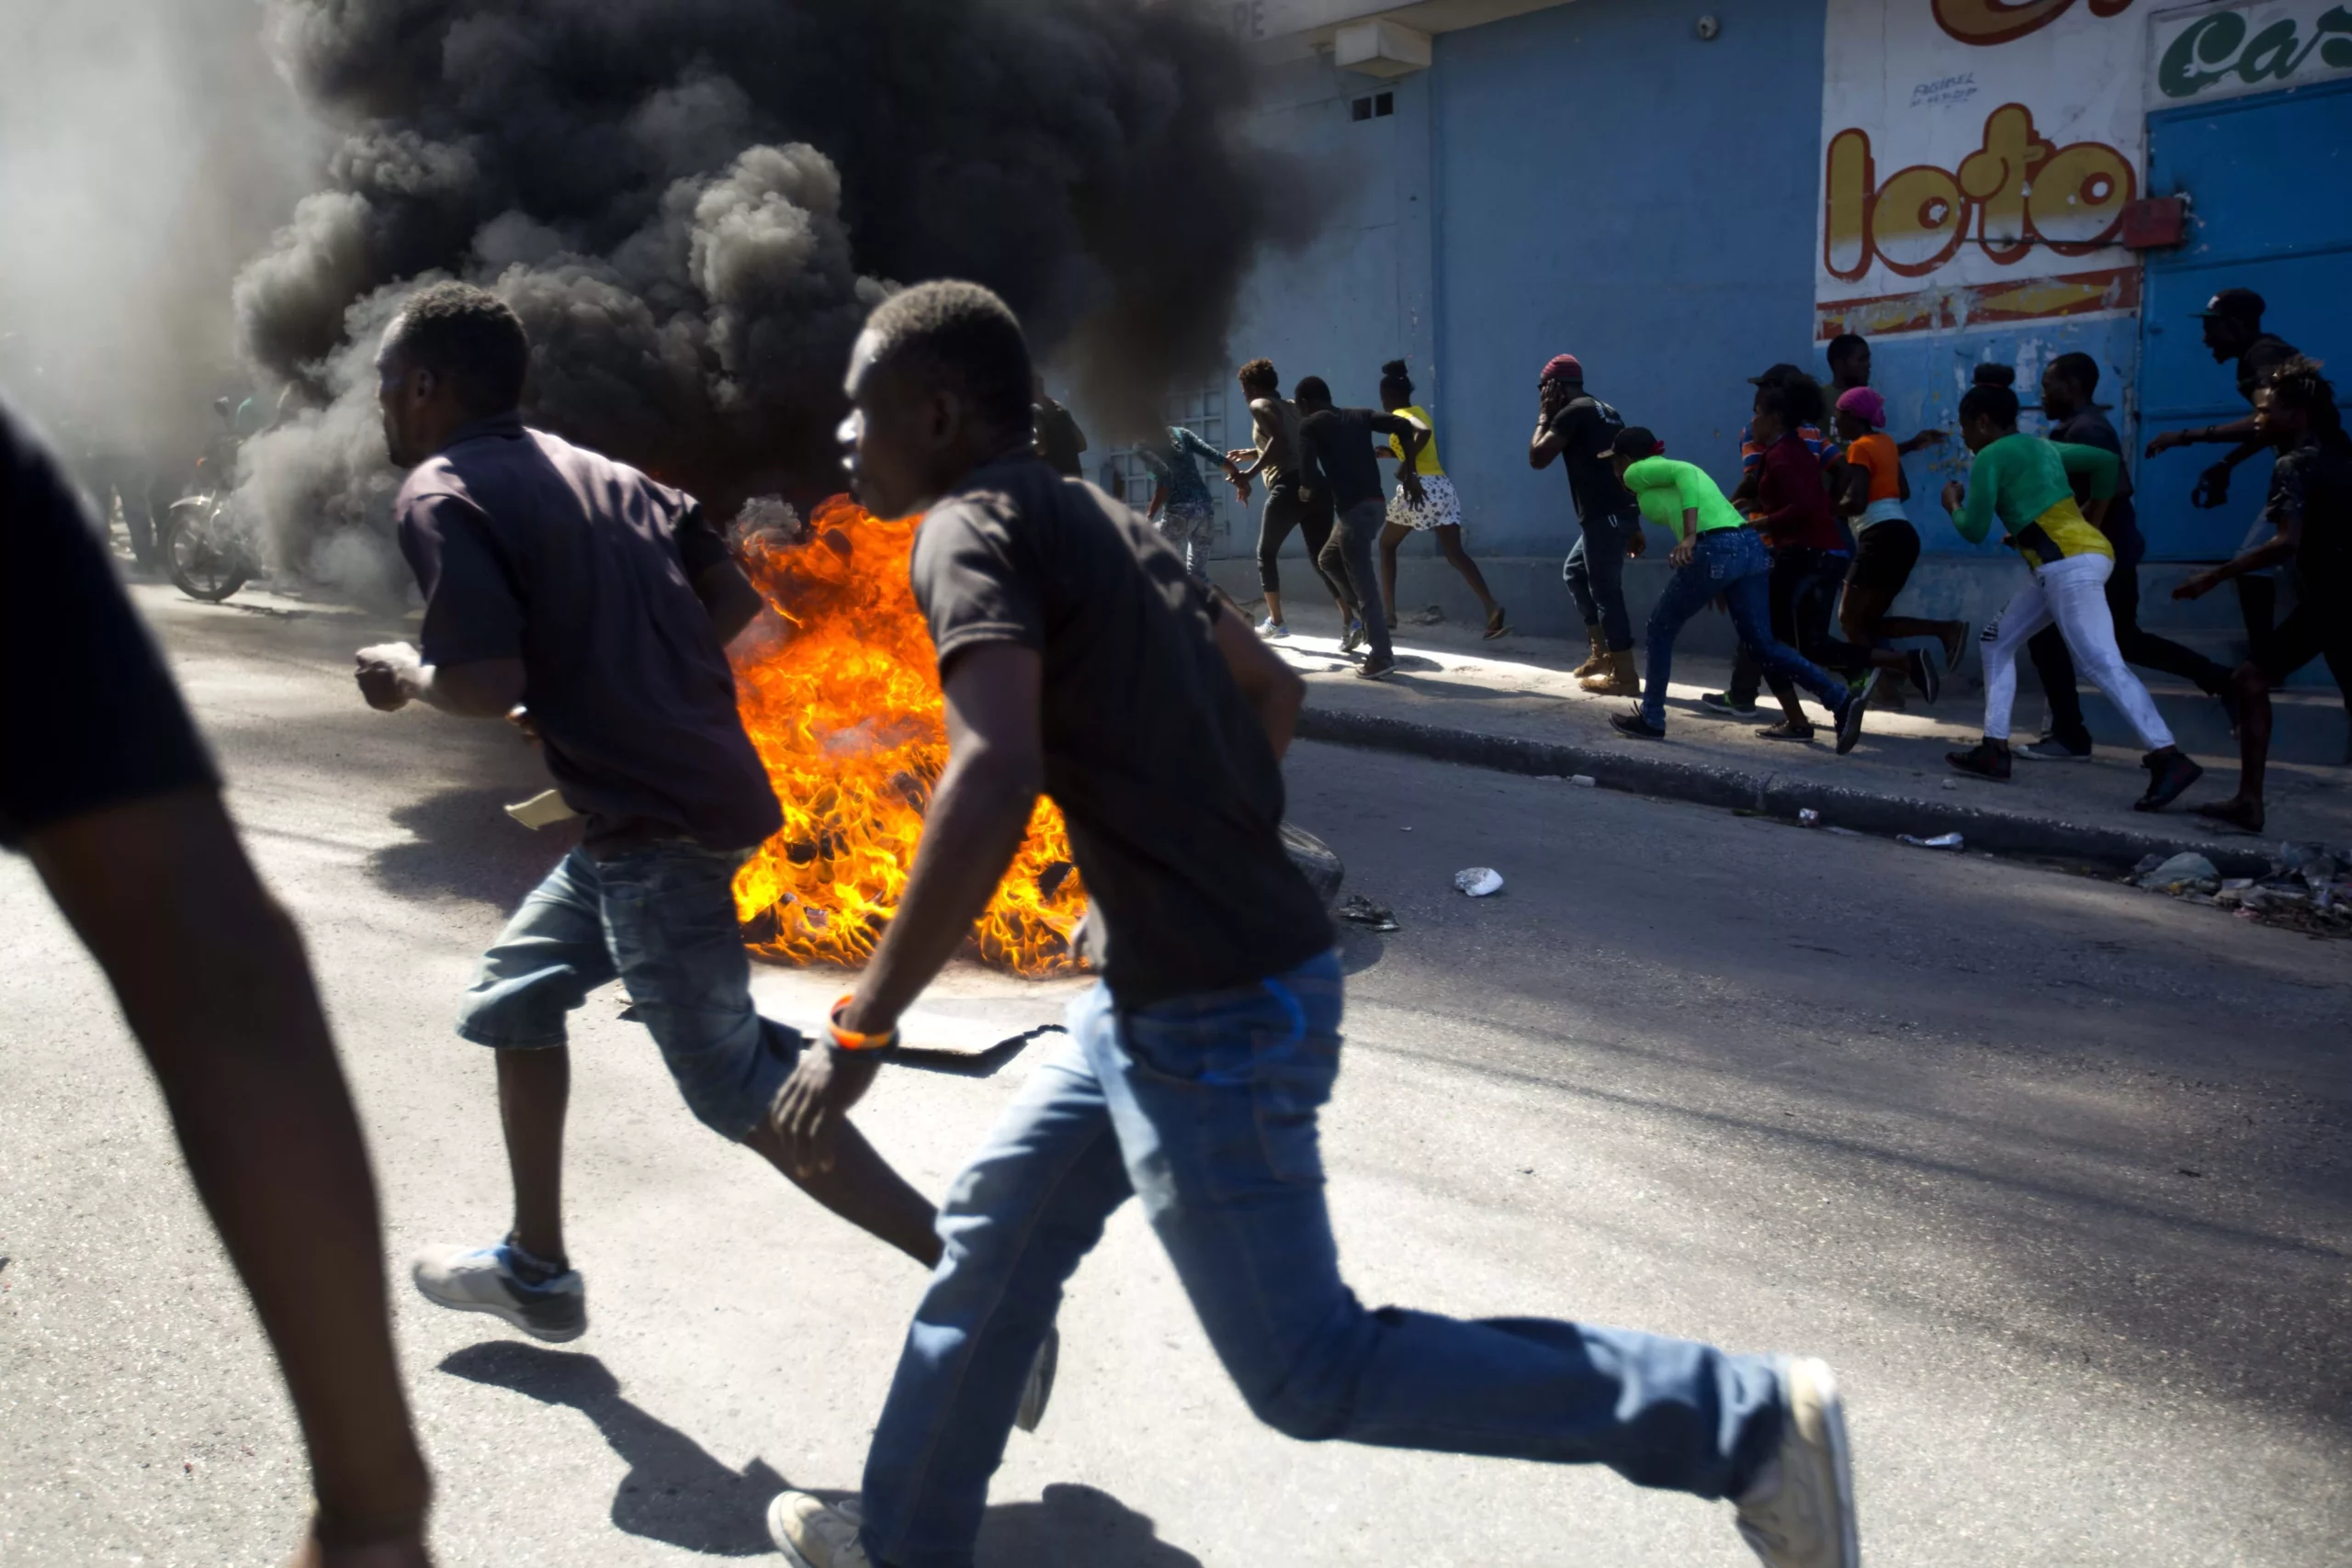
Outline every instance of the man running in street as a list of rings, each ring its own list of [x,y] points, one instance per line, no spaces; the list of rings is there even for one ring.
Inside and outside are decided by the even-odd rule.
[[[2121,466],[2116,455],[2095,447],[2060,445],[2018,432],[2018,400],[2007,386],[1978,384],[1963,396],[1960,407],[1962,434],[1973,457],[1968,480],[1947,483],[1942,499],[1961,536],[1973,544],[1984,538],[1997,517],[2031,575],[1984,636],[1985,694],[1984,738],[1971,750],[1946,754],[1957,772],[2001,782],[2012,776],[2008,735],[2015,694],[2017,656],[2028,639],[2047,625],[2058,626],[2075,661],[2132,724],[2147,750],[2143,761],[2151,780],[2135,810],[2161,811],[2201,774],[2201,768],[2179,750],[2145,688],[2131,671],[2119,651],[2103,589],[2114,567],[2113,547],[2075,499],[2074,478],[2081,477],[2097,503],[2113,495]]]
[[[167,669],[119,583],[100,536],[67,488],[54,456],[0,402],[0,639],[8,672],[0,700],[0,846],[22,852],[106,977],[161,1091],[182,1157],[279,1365],[309,1457],[313,1514],[290,1568],[428,1568],[424,1522],[431,1485],[401,1390],[386,1297],[379,1209],[362,1134],[298,930],[256,875],[220,798],[219,775]],[[54,1197],[96,1235],[110,1232],[89,1190],[58,1184]],[[99,1371],[93,1387],[127,1410],[139,1408],[143,1391]],[[42,1424],[26,1409],[16,1449]]]
[[[2140,628],[2138,568],[2146,549],[2137,525],[2131,481],[2120,436],[2094,399],[2100,374],[2097,360],[2079,351],[2057,356],[2044,371],[2041,381],[2042,410],[2050,423],[2048,437],[2052,442],[2095,447],[2115,454],[2120,463],[2117,487],[2101,524],[2115,554],[2115,564],[2105,589],[2118,648],[2126,663],[2156,670],[2190,682],[2231,709],[2235,728],[2232,670],[2188,648]],[[2084,719],[2074,664],[2061,632],[2054,624],[2035,634],[2027,646],[2050,710],[2049,732],[2040,742],[2015,749],[2015,755],[2030,760],[2085,761],[2092,754],[2092,739]],[[2087,498],[2077,489],[2077,503]]]
[[[2299,355],[2278,366],[2254,395],[2257,430],[2278,450],[2265,517],[2277,530],[2272,537],[2231,561],[2194,576],[2174,591],[2177,598],[2193,599],[2250,570],[2292,562],[2298,602],[2262,654],[2241,665],[2234,675],[2240,714],[2241,780],[2233,798],[2195,807],[2196,813],[2257,835],[2265,829],[2264,783],[2273,718],[2269,693],[2314,657],[2324,657],[2340,689],[2352,694],[2352,438],[2346,437],[2333,387],[2314,362]]]
[[[1585,389],[1583,367],[1575,355],[1562,354],[1546,363],[1539,377],[1539,423],[1528,446],[1531,468],[1542,469],[1562,457],[1581,533],[1564,563],[1563,577],[1580,611],[1590,647],[1590,657],[1572,673],[1584,690],[1600,694],[1638,695],[1639,677],[1633,652],[1633,631],[1623,589],[1624,562],[1645,549],[1640,510],[1602,454],[1625,424],[1616,410]]]
[[[1625,1331],[1518,1317],[1470,1324],[1403,1309],[1366,1311],[1339,1275],[1315,1125],[1339,1069],[1343,983],[1322,905],[1282,849],[1282,759],[1303,701],[1303,683],[1259,637],[1194,583],[1143,523],[1091,488],[1061,483],[1027,455],[1024,341],[1009,310],[976,285],[932,282],[879,306],[853,353],[845,438],[859,499],[880,516],[923,513],[910,573],[938,649],[952,747],[898,915],[835,1021],[838,1043],[810,1051],[786,1093],[785,1127],[806,1159],[824,1160],[834,1128],[876,1072],[873,1046],[893,1043],[899,1019],[964,939],[1017,849],[1040,791],[1059,802],[1092,904],[1086,928],[1102,980],[1070,1010],[1069,1042],[1038,1067],[963,1176],[940,1220],[949,1251],[920,1305],[870,1449],[857,1513],[788,1491],[770,1506],[769,1529],[794,1568],[968,1568],[1026,1366],[1071,1276],[1123,1202],[1138,1196],[1220,1359],[1260,1418],[1292,1437],[1609,1466],[1639,1483],[1738,1501],[1741,1531],[1774,1568],[1852,1568],[1860,1562],[1841,1405],[1828,1368]],[[1368,447],[1369,426],[1340,421],[1344,438]]]
[[[1215,502],[1197,464],[1201,458],[1216,464],[1238,490],[1240,483],[1236,464],[1186,425],[1168,426],[1168,445],[1158,452],[1148,446],[1141,448],[1138,456],[1155,478],[1155,491],[1146,513],[1185,560],[1189,572],[1207,582],[1209,553],[1215,538]]]
[[[1388,514],[1372,436],[1376,434],[1393,436],[1402,453],[1400,488],[1409,501],[1421,498],[1421,484],[1415,470],[1419,451],[1430,435],[1427,427],[1401,415],[1359,408],[1335,408],[1328,386],[1319,377],[1307,377],[1297,383],[1295,395],[1301,412],[1300,446],[1308,463],[1324,477],[1335,513],[1335,525],[1317,562],[1329,576],[1347,579],[1371,648],[1356,674],[1367,680],[1383,679],[1396,670],[1391,637],[1374,568],[1374,547],[1385,526]]]
[[[566,804],[587,818],[583,840],[526,900],[483,959],[457,1025],[460,1037],[492,1049],[514,1200],[513,1229],[490,1247],[439,1249],[416,1262],[415,1286],[437,1305],[494,1314],[542,1341],[565,1342],[585,1333],[584,1281],[567,1258],[560,1206],[562,1142],[571,1077],[565,1018],[602,984],[620,979],[694,1114],[716,1133],[756,1151],[822,1205],[931,1268],[941,1257],[933,1207],[847,1125],[821,1169],[789,1159],[775,1111],[804,1041],[755,1011],[731,887],[743,859],[781,825],[781,810],[740,718],[725,648],[763,605],[693,500],[608,458],[524,425],[518,408],[530,353],[521,322],[497,297],[467,285],[440,283],[418,292],[387,330],[379,360],[380,406],[391,460],[411,469],[395,502],[401,546],[425,598],[421,649],[387,644],[358,654],[358,684],[372,707],[391,712],[415,700],[459,717],[500,720],[523,706]]]
[[[2299,355],[2298,349],[2261,326],[2267,302],[2250,288],[2228,288],[2217,292],[2195,316],[2200,320],[2203,343],[2217,364],[2233,364],[2237,391],[2252,409],[2255,392],[2280,365]],[[2225,505],[2233,469],[2268,448],[2251,412],[2245,418],[2196,429],[2158,433],[2145,446],[2147,458],[2198,444],[2228,444],[2232,450],[2202,471],[2191,494],[2193,505],[2212,510]],[[2245,570],[2235,577],[2240,608],[2252,659],[2264,659],[2276,620],[2276,572],[2267,568]],[[2240,547],[2241,556],[2271,541],[2272,531],[2267,513],[2256,516]]]
[[[1318,558],[1329,540],[1333,522],[1321,480],[1307,466],[1298,434],[1301,415],[1295,403],[1282,398],[1276,367],[1262,356],[1242,365],[1237,378],[1248,400],[1257,446],[1228,452],[1231,477],[1243,488],[1253,479],[1262,479],[1266,490],[1257,548],[1257,562],[1268,614],[1257,631],[1271,641],[1287,638],[1278,564],[1279,549],[1295,528],[1302,534],[1310,565],[1332,595],[1340,614],[1343,649],[1352,651],[1362,635],[1357,610],[1344,579],[1325,574]]]
[[[1649,739],[1662,739],[1674,645],[1683,626],[1711,602],[1723,600],[1742,643],[1765,671],[1785,676],[1812,692],[1835,719],[1838,754],[1847,754],[1860,739],[1866,696],[1779,640],[1773,630],[1768,585],[1771,561],[1756,530],[1701,468],[1664,457],[1663,444],[1645,426],[1620,430],[1609,452],[1614,470],[1647,518],[1678,536],[1679,543],[1668,559],[1674,570],[1654,608],[1645,629],[1647,650],[1645,690],[1634,712],[1611,716],[1610,723],[1621,735]]]

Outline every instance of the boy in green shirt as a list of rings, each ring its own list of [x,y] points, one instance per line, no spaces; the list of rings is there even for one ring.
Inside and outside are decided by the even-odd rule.
[[[1782,674],[1812,693],[1835,719],[1838,754],[1849,752],[1859,739],[1866,703],[1839,680],[1777,639],[1772,634],[1767,584],[1771,563],[1760,537],[1701,468],[1662,457],[1662,446],[1649,430],[1636,426],[1621,430],[1605,456],[1645,517],[1677,534],[1680,541],[1668,558],[1675,570],[1655,607],[1646,627],[1647,664],[1641,705],[1632,713],[1611,716],[1611,726],[1624,735],[1652,739],[1665,737],[1664,710],[1675,640],[1685,624],[1714,598],[1724,599],[1739,635],[1769,674]]]
[[[1986,705],[1983,740],[1968,751],[1948,753],[1949,764],[1962,773],[2002,782],[2012,776],[2008,742],[2018,654],[2030,637],[2054,622],[2078,668],[2125,715],[2147,749],[2148,786],[2134,809],[2154,812],[2171,803],[2203,772],[2179,750],[2143,685],[2125,664],[2118,647],[2104,587],[2116,563],[2111,544],[2075,502],[2073,478],[2081,478],[2097,511],[2114,494],[2120,471],[2118,457],[2100,448],[2053,443],[2018,432],[2018,400],[2008,387],[1979,384],[1963,396],[1960,408],[1962,433],[1973,456],[1968,484],[1951,481],[1942,495],[1957,530],[1971,543],[1983,541],[1996,517],[2004,526],[2007,543],[2025,558],[2032,576],[1983,636]]]

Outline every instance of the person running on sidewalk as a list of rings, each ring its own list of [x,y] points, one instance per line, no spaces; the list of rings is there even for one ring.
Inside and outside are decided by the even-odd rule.
[[[1333,518],[1319,479],[1307,466],[1298,434],[1300,416],[1296,404],[1281,397],[1279,378],[1272,362],[1261,356],[1242,366],[1237,377],[1249,402],[1257,446],[1228,452],[1231,476],[1245,493],[1249,480],[1262,478],[1266,490],[1257,548],[1258,568],[1269,614],[1257,631],[1272,641],[1287,637],[1278,563],[1279,549],[1295,528],[1301,533],[1312,570],[1332,595],[1340,615],[1343,649],[1351,652],[1363,636],[1345,578],[1336,580],[1323,572],[1318,557],[1329,540]]]
[[[623,465],[525,425],[517,409],[530,353],[522,322],[492,293],[452,282],[418,291],[387,330],[379,359],[379,400],[391,461],[411,470],[394,502],[401,544],[424,596],[422,650],[401,643],[361,650],[356,678],[369,705],[389,713],[415,700],[460,718],[505,719],[522,705],[566,803],[585,816],[584,839],[526,898],[483,959],[462,1006],[458,1034],[492,1050],[514,1199],[514,1227],[496,1245],[430,1252],[414,1266],[416,1288],[438,1305],[494,1314],[542,1341],[571,1341],[587,1330],[584,1281],[567,1258],[560,1208],[562,1139],[571,1077],[565,1018],[598,986],[620,979],[695,1116],[719,1135],[748,1145],[824,1206],[931,1269],[941,1257],[933,1208],[851,1127],[840,1129],[833,1159],[820,1170],[790,1160],[775,1109],[804,1043],[797,1032],[757,1014],[731,889],[737,868],[783,821],[765,772],[742,727],[725,648],[763,605],[693,500]]]
[[[1848,646],[1879,671],[1906,673],[1929,703],[1939,691],[1941,675],[1956,670],[1965,650],[1968,630],[1966,622],[1890,615],[1887,612],[1905,586],[1920,554],[1920,539],[1905,509],[1911,491],[1901,464],[1902,448],[1883,433],[1886,416],[1882,395],[1867,386],[1856,386],[1840,394],[1832,416],[1843,459],[1835,471],[1844,485],[1838,503],[1857,540],[1840,603],[1840,628]],[[1939,659],[1922,650],[1899,651],[1883,644],[1907,637],[1935,638],[1940,645]]]
[[[2255,393],[2278,367],[2300,355],[2298,349],[2262,326],[2267,302],[2254,289],[2235,287],[2220,289],[2194,317],[2200,320],[2203,343],[2217,364],[2233,364],[2236,389],[2251,410]],[[2144,456],[2152,459],[2166,452],[2200,444],[2227,444],[2232,450],[2201,472],[2191,493],[2192,503],[2202,510],[2225,506],[2233,470],[2267,448],[2250,412],[2245,418],[2192,430],[2160,432],[2147,442]],[[2277,616],[2276,573],[2269,570],[2254,570],[2235,577],[2239,604],[2252,659],[2265,658]],[[2273,533],[2266,515],[2257,514],[2239,549],[2243,555],[2270,541]]]
[[[1619,733],[1645,739],[1662,739],[1674,644],[1682,627],[1712,601],[1724,599],[1737,634],[1767,671],[1784,674],[1815,694],[1835,719],[1838,753],[1849,753],[1859,739],[1866,703],[1861,694],[1777,639],[1771,626],[1767,582],[1771,564],[1757,532],[1702,468],[1663,457],[1664,446],[1645,427],[1631,426],[1619,432],[1608,451],[1614,471],[1649,520],[1674,532],[1679,541],[1668,558],[1674,570],[1652,612],[1645,629],[1647,655],[1644,694],[1636,710],[1610,716]]]
[[[1170,425],[1165,449],[1141,448],[1138,455],[1157,481],[1147,514],[1184,559],[1189,572],[1204,582],[1208,581],[1207,564],[1216,529],[1215,502],[1196,463],[1204,458],[1218,466],[1238,491],[1242,487],[1236,464],[1186,425]]]
[[[2196,599],[2222,582],[2265,567],[2291,562],[2298,602],[2261,654],[2235,671],[2242,768],[2238,791],[2228,800],[2197,806],[2196,813],[2258,835],[2265,829],[2264,784],[2273,718],[2269,693],[2314,657],[2324,657],[2340,689],[2352,694],[2352,442],[2344,428],[2335,389],[2314,361],[2299,355],[2278,366],[2254,397],[2258,432],[2278,452],[2265,513],[2276,534],[2250,551],[2188,580],[2174,591],[2177,598]]]
[[[120,585],[104,543],[45,446],[0,401],[0,626],[7,664],[0,773],[0,845],[23,853],[106,977],[162,1093],[185,1164],[276,1356],[308,1451],[314,1509],[291,1568],[429,1568],[424,1527],[431,1489],[396,1364],[385,1286],[379,1209],[363,1138],[298,931],[256,875],[220,795],[220,777],[162,658]],[[61,1185],[56,1197],[104,1235],[106,1213]],[[18,1450],[39,1423],[20,1405]],[[107,1391],[132,1404],[141,1397],[127,1380]]]
[[[2138,567],[2146,551],[2133,509],[2132,485],[2120,436],[2094,399],[2100,374],[2097,361],[2086,353],[2062,354],[2045,369],[2041,381],[2042,412],[2050,423],[2048,436],[2053,442],[2097,447],[2116,454],[2120,464],[2117,487],[2101,524],[2117,558],[2105,592],[2119,650],[2127,663],[2157,670],[2189,682],[2234,710],[2231,670],[2212,659],[2140,628]],[[2015,755],[2030,760],[2088,760],[2093,741],[2084,719],[2074,665],[2059,629],[2054,625],[2034,635],[2027,646],[2051,712],[2048,733],[2041,741],[2015,749]],[[2077,502],[2087,498],[2077,485]]]
[[[1765,444],[1758,440],[1752,421],[1743,423],[1740,434],[1742,474],[1729,498],[1735,508],[1752,522],[1758,514],[1755,500],[1761,478]],[[1745,669],[1735,660],[1735,677],[1746,675],[1745,684],[1732,692],[1702,694],[1701,710],[1717,716],[1754,716],[1761,682],[1753,668]],[[1748,381],[1757,389],[1797,382],[1818,389],[1818,383],[1801,367],[1784,362],[1774,365]],[[1819,460],[1829,448],[1829,437],[1815,419],[1800,423],[1798,433],[1809,451]]]
[[[1800,432],[1815,424],[1823,413],[1821,389],[1809,375],[1766,381],[1757,388],[1748,433],[1761,453],[1750,516],[1771,553],[1766,597],[1774,637],[1811,659],[1843,671],[1861,673],[1864,700],[1875,680],[1866,651],[1836,641],[1827,630],[1830,614],[1851,558],[1826,489],[1820,457]],[[1754,649],[1743,643],[1736,655],[1724,710],[1751,708],[1758,689],[1769,681],[1784,717],[1756,731],[1766,739],[1809,743],[1815,733],[1786,672],[1768,672]]]
[[[1395,413],[1334,407],[1327,384],[1318,377],[1306,377],[1295,384],[1295,398],[1301,412],[1300,446],[1309,466],[1324,478],[1336,518],[1331,533],[1317,560],[1328,576],[1346,579],[1361,614],[1370,648],[1356,674],[1364,679],[1383,679],[1396,670],[1393,645],[1374,564],[1374,546],[1387,521],[1381,479],[1370,437],[1376,434],[1390,435],[1401,444],[1408,457],[1398,483],[1409,497],[1423,494],[1414,458],[1431,435],[1428,426]]]
[[[1564,565],[1564,579],[1581,613],[1591,656],[1571,673],[1584,690],[1600,694],[1637,695],[1641,685],[1633,652],[1633,632],[1623,588],[1624,563],[1646,548],[1639,508],[1618,479],[1611,464],[1597,455],[1607,450],[1625,423],[1616,410],[1586,390],[1582,367],[1575,355],[1563,354],[1547,362],[1539,378],[1539,423],[1528,446],[1531,467],[1541,470],[1561,457],[1581,531]]]
[[[1493,598],[1481,570],[1464,547],[1461,508],[1456,491],[1440,462],[1432,418],[1425,409],[1412,402],[1413,386],[1402,359],[1385,363],[1379,393],[1384,409],[1420,426],[1427,434],[1408,465],[1402,436],[1392,436],[1384,457],[1393,457],[1400,462],[1398,488],[1387,505],[1386,525],[1380,537],[1382,599],[1389,626],[1397,625],[1396,585],[1397,547],[1416,531],[1432,532],[1445,558],[1461,575],[1480,602],[1484,616],[1484,637],[1491,641],[1506,633],[1505,609]],[[1419,480],[1409,491],[1404,480],[1409,476]]]
[[[1963,396],[1960,407],[1962,434],[1973,457],[1968,480],[1948,482],[1942,499],[1959,534],[1971,544],[1984,540],[1996,516],[2032,575],[1983,636],[1986,696],[1984,738],[1975,748],[1946,757],[1955,771],[1997,781],[2011,777],[2009,731],[2018,652],[2035,633],[2054,623],[2076,662],[2131,722],[2145,748],[2150,784],[2134,809],[2158,811],[2177,798],[2203,771],[2177,749],[2151,696],[2121,659],[2103,589],[2115,563],[2111,545],[2078,505],[2069,474],[2081,475],[2096,504],[2113,495],[2121,466],[2116,455],[2095,447],[2057,444],[2018,432],[2018,399],[2007,386],[1978,384]]]
[[[1521,1317],[1476,1322],[1361,1305],[1340,1274],[1316,1130],[1340,1066],[1344,984],[1321,903],[1283,850],[1283,759],[1304,698],[1303,682],[1246,626],[1193,584],[1140,521],[1096,491],[1056,485],[1023,453],[1015,394],[1027,352],[1012,312],[978,286],[929,283],[877,308],[851,360],[851,466],[861,502],[881,516],[923,513],[910,574],[938,649],[952,746],[898,914],[836,1021],[857,1041],[890,1041],[900,1015],[964,939],[1017,848],[1041,790],[1061,804],[1092,904],[1087,924],[1102,980],[1071,1007],[1066,1043],[1038,1066],[952,1190],[940,1225],[955,1241],[918,1308],[870,1447],[857,1510],[786,1491],[769,1506],[770,1532],[795,1568],[969,1568],[1027,1359],[1110,1215],[1137,1196],[1218,1356],[1254,1415],[1291,1437],[1612,1467],[1636,1483],[1737,1502],[1739,1529],[1770,1565],[1853,1568],[1860,1557],[1842,1404],[1828,1367],[1622,1330]],[[820,1047],[796,1072],[786,1126],[813,1159],[876,1070],[871,1054]]]

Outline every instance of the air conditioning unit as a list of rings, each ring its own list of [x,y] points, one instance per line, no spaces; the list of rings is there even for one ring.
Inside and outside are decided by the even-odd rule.
[[[1340,26],[1334,36],[1334,62],[1340,67],[1368,75],[1391,78],[1427,69],[1431,62],[1431,35],[1393,21],[1371,20]]]

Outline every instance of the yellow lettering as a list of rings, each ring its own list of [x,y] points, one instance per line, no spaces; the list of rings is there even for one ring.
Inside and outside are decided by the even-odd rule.
[[[2131,165],[2118,151],[2100,143],[2087,142],[2066,146],[2046,161],[2035,175],[2026,209],[2032,231],[2060,254],[2082,254],[2098,249],[2110,239],[2121,220],[2123,208],[2136,196],[2136,179]]]
[[[1872,261],[1869,221],[1874,171],[1868,133],[1850,128],[1837,134],[1830,142],[1826,161],[1824,241],[1825,267],[1832,276],[1849,280],[1864,276]]]
[[[2004,265],[2022,258],[2031,247],[2026,222],[2026,195],[2037,165],[2048,158],[2052,149],[2036,134],[2030,111],[2020,105],[2007,104],[1994,111],[1986,119],[1981,149],[1962,161],[1957,172],[1960,187],[1978,207],[1977,238],[1989,258]]]
[[[1918,276],[1938,268],[1950,259],[1965,237],[1967,198],[1951,173],[1928,165],[1915,165],[1892,175],[1871,201],[1870,225],[1872,246],[1889,269],[1904,276]]]

